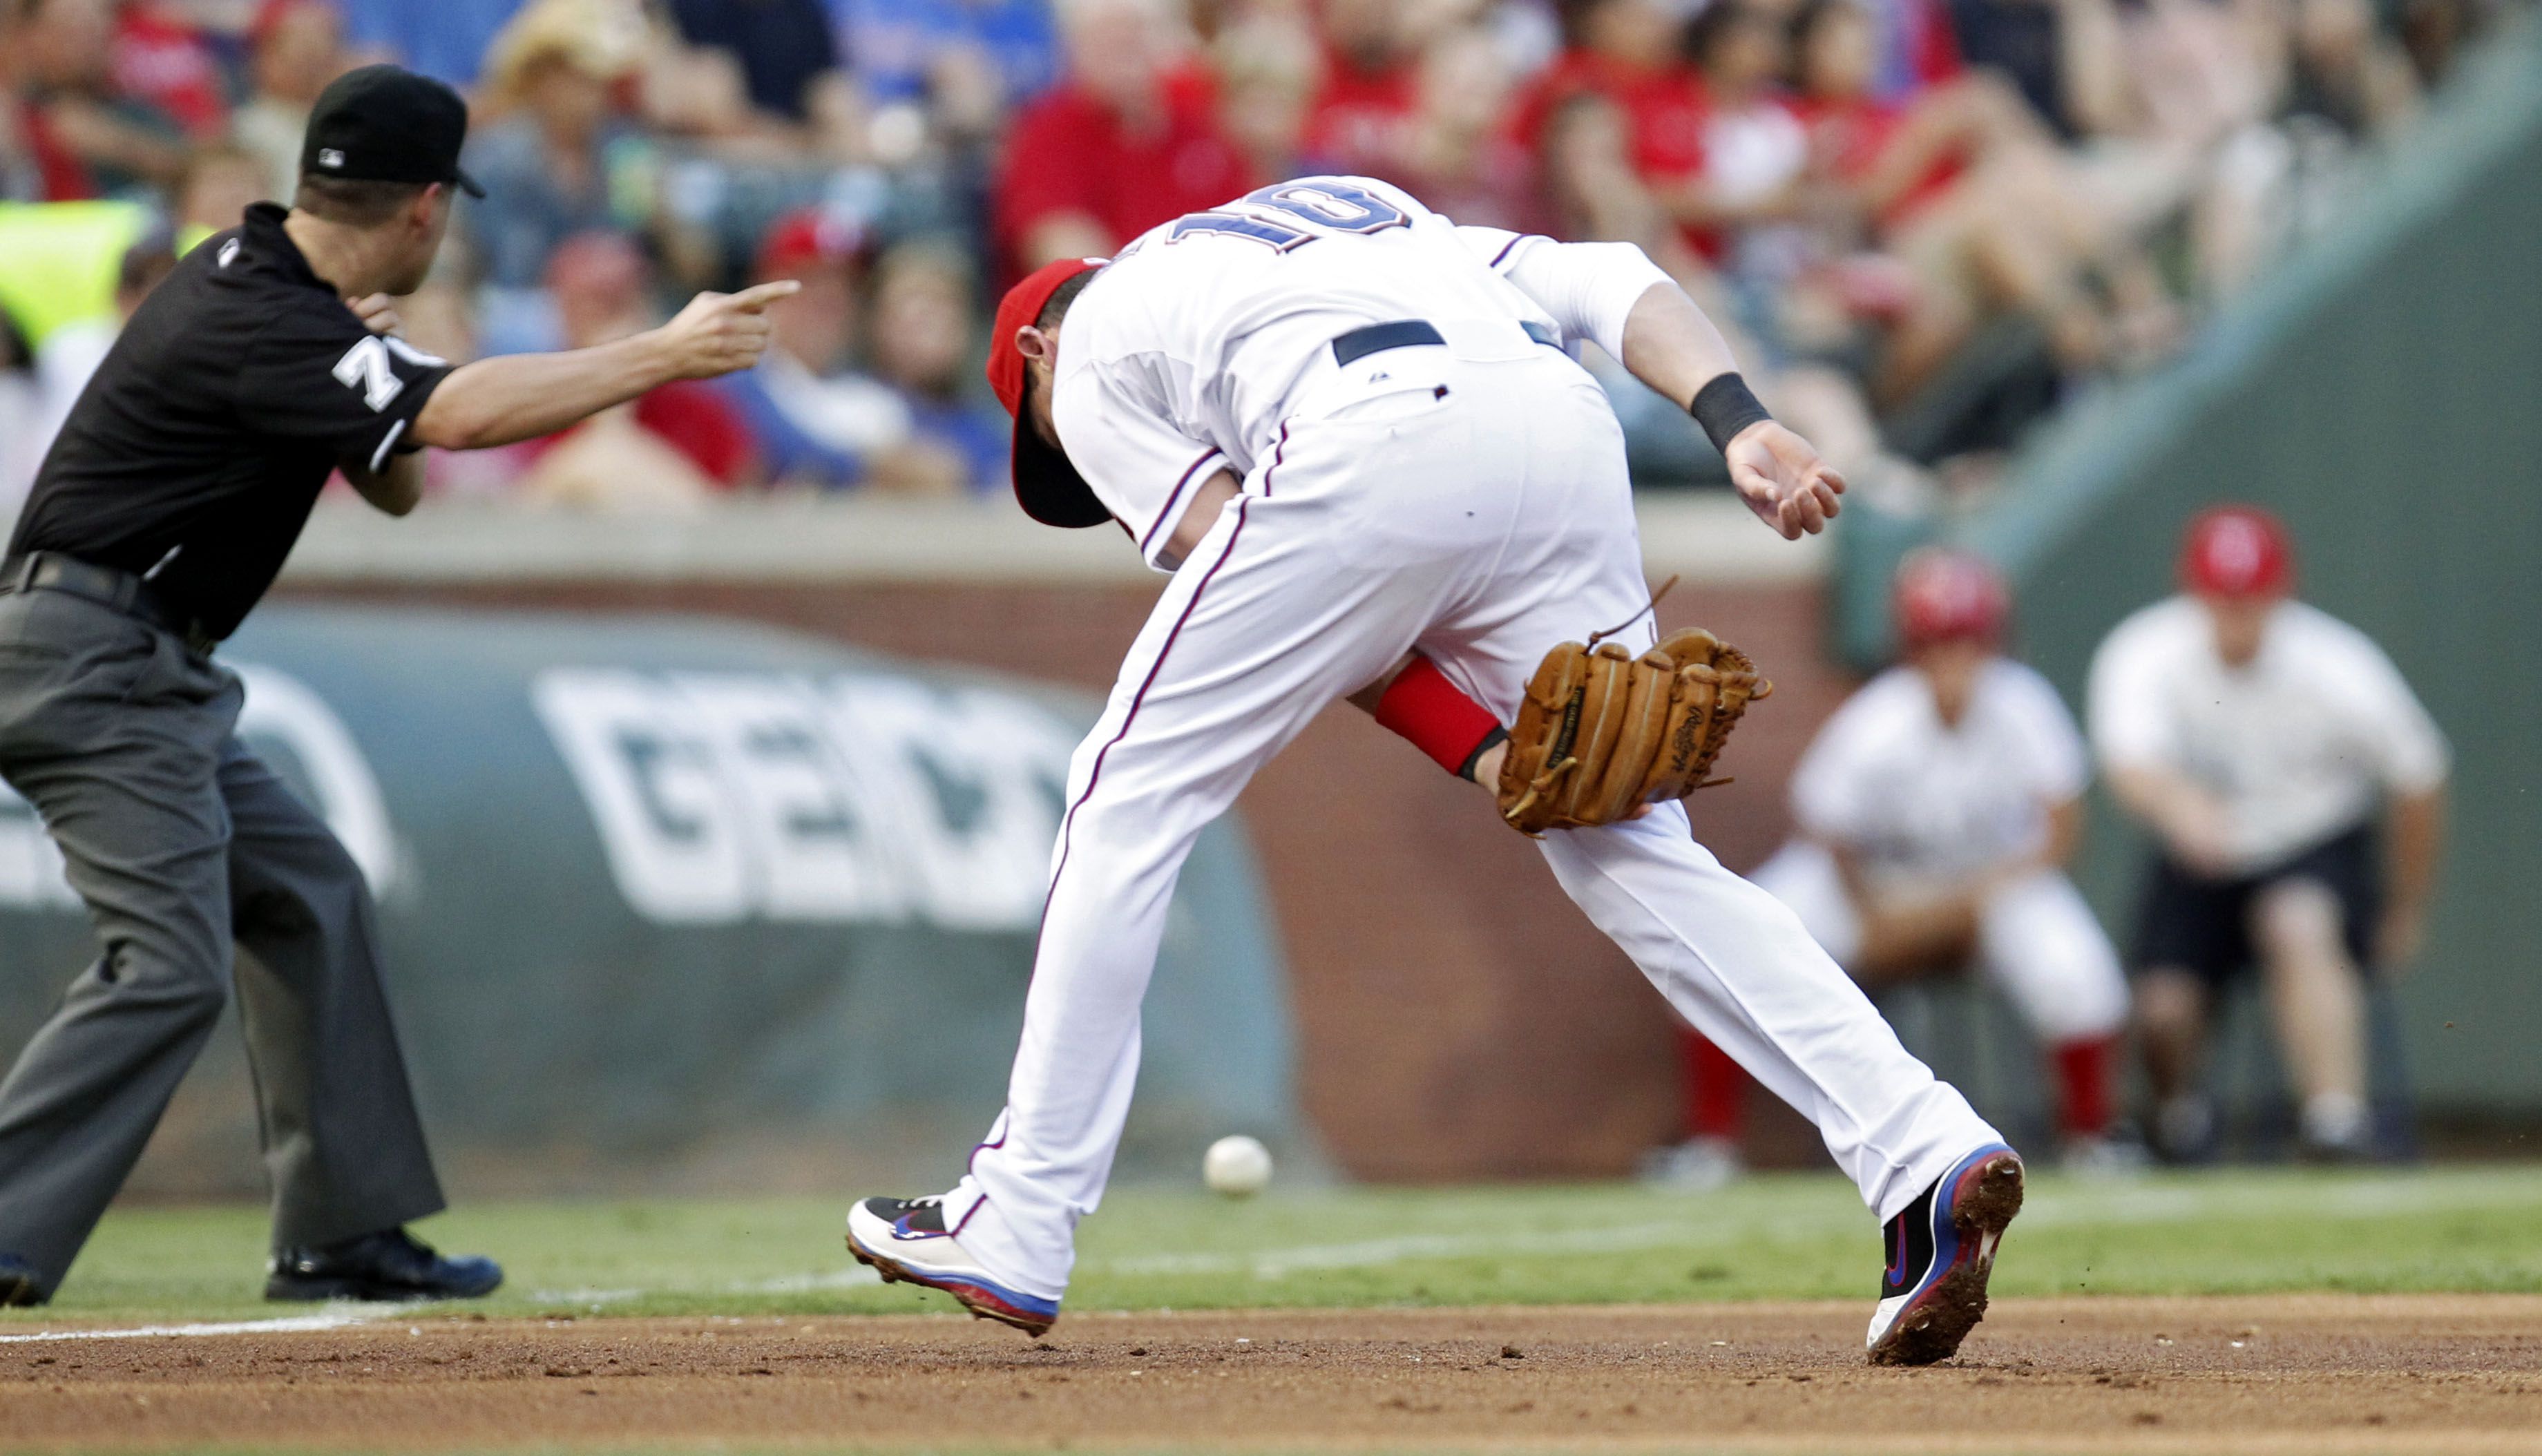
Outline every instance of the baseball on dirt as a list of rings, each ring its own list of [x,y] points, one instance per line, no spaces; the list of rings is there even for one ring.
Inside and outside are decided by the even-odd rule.
[[[1205,1155],[1203,1167],[1204,1182],[1211,1191],[1232,1199],[1247,1198],[1262,1192],[1270,1181],[1274,1169],[1271,1154],[1262,1142],[1249,1135],[1236,1134],[1224,1137],[1212,1144]]]

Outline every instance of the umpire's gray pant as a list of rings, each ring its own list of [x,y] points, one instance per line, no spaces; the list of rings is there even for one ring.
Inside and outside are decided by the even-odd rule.
[[[257,1092],[277,1248],[321,1245],[419,1218],[443,1207],[381,983],[372,899],[359,870],[333,835],[232,733],[244,697],[240,680],[167,631],[85,599],[50,590],[0,595],[0,774],[36,807],[65,856],[70,883],[90,909],[101,950],[0,1083],[0,1250],[31,1261],[48,1290],[58,1283],[126,1176],[236,984]]]

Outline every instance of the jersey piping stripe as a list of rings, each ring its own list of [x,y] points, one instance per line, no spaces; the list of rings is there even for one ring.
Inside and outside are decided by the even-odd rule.
[[[1496,270],[1519,244],[1533,240],[1541,235],[1520,235],[1512,238],[1494,256],[1488,265]]]
[[[1283,420],[1272,463],[1265,470],[1263,477],[1263,495],[1267,500],[1272,494],[1272,476],[1278,467],[1285,460],[1285,449],[1294,417],[1290,420]]]
[[[1174,520],[1174,513],[1184,491],[1197,474],[1210,461],[1221,457],[1222,452],[1213,447],[1206,451],[1184,472],[1152,526],[1147,536],[1140,541],[1139,547],[1144,558],[1158,533],[1166,529],[1167,523]]]
[[[368,473],[375,475],[380,472],[386,459],[406,428],[408,421],[405,417],[395,420],[370,459]]]

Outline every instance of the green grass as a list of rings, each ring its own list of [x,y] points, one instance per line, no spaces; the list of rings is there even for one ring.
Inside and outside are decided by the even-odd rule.
[[[1869,1297],[1880,1259],[1878,1234],[1846,1184],[1826,1175],[1757,1177],[1713,1196],[1669,1195],[1627,1186],[1307,1191],[1234,1204],[1198,1193],[1123,1188],[1082,1228],[1082,1262],[1068,1302],[1073,1310]],[[2232,1172],[2115,1183],[2035,1178],[2027,1211],[2008,1237],[1994,1287],[2003,1294],[2256,1292],[2265,1290],[2542,1291],[2542,1167],[2398,1173]],[[434,1219],[421,1231],[445,1247],[492,1253],[506,1262],[511,1283],[478,1307],[489,1316],[810,1314],[946,1309],[943,1297],[863,1282],[840,1244],[844,1201],[481,1202]],[[53,1322],[259,1319],[284,1312],[259,1301],[263,1225],[255,1208],[121,1209],[111,1215],[49,1309],[0,1312],[0,1332]]]

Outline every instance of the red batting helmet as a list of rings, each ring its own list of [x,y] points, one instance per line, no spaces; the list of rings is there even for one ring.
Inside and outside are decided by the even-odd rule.
[[[2246,599],[2280,595],[2291,589],[2293,574],[2293,547],[2282,524],[2273,513],[2253,506],[2229,505],[2207,509],[2194,518],[2184,532],[2179,569],[2182,587],[2197,595],[2229,599]]]
[[[1948,640],[1997,641],[2002,635],[2010,615],[2009,591],[1993,564],[1972,552],[1939,546],[1926,546],[1909,553],[1900,564],[1893,586],[1894,611],[1902,643],[1908,651]]]
[[[986,373],[995,393],[1014,420],[1011,471],[1015,498],[1029,516],[1046,525],[1074,528],[1104,524],[1113,518],[1063,452],[1042,439],[1031,425],[1026,396],[1031,380],[1014,339],[1022,328],[1036,324],[1052,295],[1069,279],[1101,265],[1102,259],[1069,258],[1050,263],[1021,279],[1005,294],[996,313]]]

